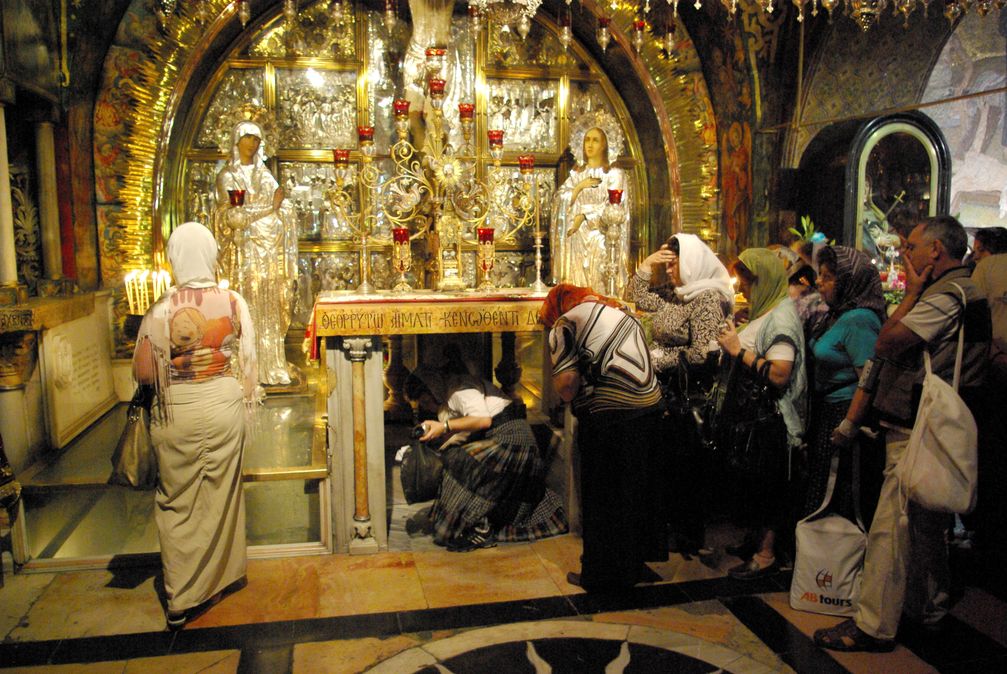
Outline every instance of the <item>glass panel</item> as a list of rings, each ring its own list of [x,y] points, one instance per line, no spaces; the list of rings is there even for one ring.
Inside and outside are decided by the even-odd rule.
[[[504,129],[504,148],[508,151],[557,152],[557,138],[556,107],[558,82],[550,80],[536,80],[488,79],[488,129]]]
[[[244,455],[244,470],[290,467],[294,468],[311,466],[315,401],[311,395],[268,397],[257,411],[257,427],[246,447]]]
[[[231,68],[224,76],[213,95],[197,134],[197,147],[206,148],[228,148],[233,117],[232,112],[243,105],[249,104],[259,107],[264,107],[263,86],[264,75],[262,68]]]
[[[191,161],[187,163],[183,187],[183,193],[185,198],[184,211],[184,222],[197,221],[206,224],[210,224],[210,216],[215,200],[215,178],[222,162],[196,161]]]
[[[899,217],[913,222],[929,215],[930,201],[931,162],[925,147],[917,137],[907,133],[891,133],[876,143],[867,160],[863,190],[863,219],[861,223],[859,247],[876,260],[881,269],[886,269],[894,263],[900,243],[897,231],[892,225],[891,219]]]
[[[526,39],[522,39],[515,31],[491,21],[488,28],[489,42],[488,64],[497,67],[532,65],[549,66],[564,65],[576,60],[571,52],[565,52],[557,37],[537,21],[532,21],[530,31]]]
[[[280,137],[279,147],[287,149],[302,149],[355,148],[357,144],[356,83],[356,73],[309,69],[278,69],[276,74],[277,82],[277,115]]]
[[[530,285],[534,280],[535,273],[534,260],[534,253],[515,251],[496,251],[494,267],[492,274],[494,283],[499,287],[524,287]]]
[[[244,485],[246,508],[246,520],[247,542],[248,546],[321,542],[319,480],[308,481],[271,481],[248,483]]]
[[[288,31],[286,21],[281,17],[257,40],[250,45],[247,53],[255,57],[278,58],[300,56],[334,59],[338,61],[352,60],[355,55],[355,17],[351,2],[345,2],[342,20],[337,22],[328,11],[329,0],[320,0],[310,6],[299,8],[297,24],[293,31]]]
[[[48,489],[44,492],[32,491],[24,493],[26,528],[29,534],[29,554],[34,559],[63,559],[137,553],[155,553],[159,551],[158,535],[153,516],[154,500],[151,492],[139,492],[120,487],[107,487],[90,489]]]

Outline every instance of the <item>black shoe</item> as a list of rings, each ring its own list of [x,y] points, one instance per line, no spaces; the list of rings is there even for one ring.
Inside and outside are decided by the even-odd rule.
[[[478,531],[475,531],[462,538],[449,541],[446,547],[450,552],[467,552],[483,548],[489,548],[496,547],[497,543],[491,533],[483,533]]]
[[[767,567],[761,567],[753,557],[748,561],[738,565],[728,570],[728,575],[734,579],[743,580],[753,580],[758,578],[776,573],[779,565],[776,559]]]

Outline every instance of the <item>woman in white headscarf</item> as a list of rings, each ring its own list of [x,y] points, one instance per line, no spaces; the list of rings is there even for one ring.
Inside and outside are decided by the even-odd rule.
[[[238,293],[218,287],[215,277],[218,247],[208,228],[194,221],[179,226],[168,239],[167,252],[176,283],[148,311],[140,326],[133,361],[136,382],[155,386],[155,401],[151,413],[151,436],[158,462],[159,480],[155,496],[155,521],[159,532],[169,628],[179,629],[193,612],[212,604],[226,590],[242,586],[246,570],[245,515],[242,487],[242,460],[246,434],[246,421],[262,391],[258,384],[254,329],[246,303]]]
[[[712,349],[719,355],[717,340],[726,318],[733,314],[734,287],[729,273],[711,249],[697,236],[690,234],[675,234],[657,251],[646,258],[629,281],[626,297],[641,310],[651,312],[646,321],[650,328],[650,351],[652,363],[659,376],[669,412],[665,419],[667,437],[676,439],[671,452],[675,470],[667,469],[671,481],[667,503],[672,537],[671,550],[687,556],[701,551],[704,542],[705,486],[706,466],[690,408],[690,399],[702,393],[704,374],[700,369]],[[665,264],[671,287],[650,288],[652,265]],[[677,370],[682,354],[692,375]]]
[[[233,129],[231,158],[216,177],[216,204],[213,215],[214,234],[221,245],[220,273],[248,301],[257,337],[260,380],[264,385],[289,385],[291,380],[285,353],[285,338],[290,322],[297,269],[297,231],[296,216],[291,205],[284,198],[284,192],[264,163],[263,133],[258,125],[250,121],[242,121]],[[236,190],[243,191],[243,204],[239,207],[232,206],[229,193]]]
[[[715,348],[724,320],[733,314],[734,286],[727,270],[714,253],[698,236],[691,234],[675,234],[657,251],[646,258],[631,278],[627,287],[627,299],[635,303],[638,309],[652,314],[650,318],[652,343],[651,356],[654,367],[660,373],[676,367],[679,361],[679,353],[684,352],[689,363],[702,365],[712,344]],[[666,265],[671,287],[651,288],[652,266],[659,264]]]

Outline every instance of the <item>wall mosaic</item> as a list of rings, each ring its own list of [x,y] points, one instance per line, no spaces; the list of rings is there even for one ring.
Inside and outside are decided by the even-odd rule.
[[[836,21],[828,35],[817,48],[806,79],[800,122],[789,165],[794,165],[814,136],[831,120],[873,116],[880,111],[914,104],[920,100],[935,56],[948,37],[950,30],[947,20],[938,12],[930,12],[928,19],[918,12],[910,17],[910,30],[902,29],[903,20],[885,13],[880,19],[880,25],[865,33],[852,21]],[[906,58],[905,54],[914,54],[913,58]]]
[[[952,157],[951,199],[950,212],[960,218],[967,226],[1007,226],[1007,131],[1004,118],[1005,106],[1003,91],[999,91],[925,108],[924,112],[932,118],[942,130]],[[1007,86],[1007,44],[997,25],[970,13],[958,26],[945,45],[935,65],[922,98],[924,102],[966,96]]]

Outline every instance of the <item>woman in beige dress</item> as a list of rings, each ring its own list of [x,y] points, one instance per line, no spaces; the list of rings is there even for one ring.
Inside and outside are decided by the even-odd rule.
[[[176,283],[148,311],[141,324],[133,360],[134,377],[138,383],[154,385],[156,394],[151,416],[151,434],[159,469],[155,516],[160,541],[169,628],[179,630],[194,613],[216,601],[225,590],[243,586],[246,568],[245,508],[242,487],[242,460],[246,437],[246,421],[262,391],[258,383],[254,330],[246,303],[238,293],[219,288],[215,280],[218,246],[209,230],[197,222],[180,225],[169,238],[167,252]]]

